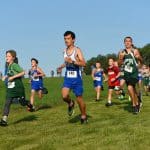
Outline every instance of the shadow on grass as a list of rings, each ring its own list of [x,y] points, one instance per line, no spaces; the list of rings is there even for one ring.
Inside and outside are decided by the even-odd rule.
[[[45,109],[49,109],[53,107],[49,105],[44,104],[46,105],[39,106],[36,108],[36,112],[37,111]]]
[[[75,123],[80,122],[80,117],[81,119],[80,115],[77,115],[75,116],[69,120],[69,123]],[[93,117],[88,115],[87,116],[88,119]]]
[[[124,110],[129,112],[130,114],[132,112],[132,108],[130,103],[127,104],[129,105],[124,106]]]
[[[32,121],[37,120],[38,117],[34,115],[30,115],[30,116],[25,117],[21,119],[14,122],[14,124],[18,124],[18,123],[27,121],[28,122]]]

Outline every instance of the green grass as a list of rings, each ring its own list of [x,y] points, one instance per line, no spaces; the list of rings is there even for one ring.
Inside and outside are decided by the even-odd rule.
[[[61,99],[61,88],[63,79],[59,78],[45,78],[45,85],[49,90],[49,94],[44,96],[43,100],[39,100],[36,97],[36,107],[39,109],[35,112],[31,113],[21,106],[16,104],[12,105],[10,114],[9,119],[9,126],[5,127],[0,127],[0,150],[57,150],[126,150],[146,150],[150,149],[150,121],[149,117],[150,111],[150,97],[144,97],[143,107],[142,112],[138,115],[133,115],[130,111],[130,104],[127,100],[121,101],[117,100],[114,94],[114,99],[115,105],[110,108],[106,108],[105,104],[107,97],[107,88],[105,84],[105,89],[102,93],[102,102],[94,102],[95,92],[92,85],[92,81],[90,77],[84,77],[84,98],[87,105],[87,111],[89,118],[89,123],[86,125],[81,125],[79,118],[79,110],[76,104],[74,116],[70,117],[67,116],[67,106]],[[1,113],[4,104],[5,98],[5,88],[2,82],[0,82],[0,94],[1,98],[0,103],[0,109]],[[29,98],[30,92],[30,87],[27,80],[25,78],[24,82],[26,88],[27,98]]]

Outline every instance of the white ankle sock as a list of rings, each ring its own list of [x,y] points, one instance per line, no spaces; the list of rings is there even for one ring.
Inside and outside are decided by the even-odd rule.
[[[7,121],[8,116],[3,116],[3,120],[6,121]]]

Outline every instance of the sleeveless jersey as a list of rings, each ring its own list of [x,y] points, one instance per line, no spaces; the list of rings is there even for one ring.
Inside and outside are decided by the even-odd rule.
[[[81,68],[78,66],[74,64],[66,63],[66,67],[65,78],[68,79],[81,79]],[[76,61],[76,57],[75,59],[76,55],[76,48],[75,48],[72,53],[73,54],[68,55],[67,52],[67,50],[64,51],[64,58],[68,57],[71,58],[72,61]]]
[[[41,74],[36,70],[32,70],[31,68],[30,73],[31,82],[35,82],[42,81],[42,77],[34,77],[35,73],[36,75]]]
[[[103,78],[103,71],[101,69],[100,71],[96,71],[94,74],[95,80],[101,82],[102,82]]]
[[[137,80],[138,76],[138,70],[137,63],[134,56],[133,52],[128,53],[125,49],[125,51],[126,53],[124,59],[124,77],[127,78],[136,78]]]

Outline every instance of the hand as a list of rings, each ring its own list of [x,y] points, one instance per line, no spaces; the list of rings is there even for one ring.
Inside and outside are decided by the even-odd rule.
[[[72,63],[73,62],[71,58],[69,57],[65,57],[65,62],[70,63]]]
[[[115,78],[113,78],[112,77],[111,82],[113,82],[117,79]]]
[[[108,80],[109,79],[105,79],[104,82],[107,82]]]
[[[12,77],[14,76],[10,77],[9,76],[8,81],[13,81],[14,77]]]
[[[121,53],[120,51],[119,58],[120,59],[124,59],[125,53],[123,50]]]
[[[62,67],[58,67],[57,70],[57,72],[60,72],[58,73],[62,72]]]
[[[39,76],[36,74],[33,75],[34,79],[35,78]]]
[[[3,76],[2,79],[2,81],[5,81],[7,77],[8,76]]]

